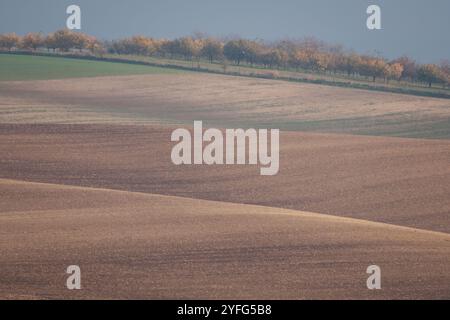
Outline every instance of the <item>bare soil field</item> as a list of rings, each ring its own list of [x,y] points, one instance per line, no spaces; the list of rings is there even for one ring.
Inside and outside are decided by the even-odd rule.
[[[119,122],[136,123],[190,123],[194,120],[204,120],[209,126],[224,127],[272,127],[293,131],[310,131],[424,138],[450,138],[450,100],[417,97],[412,96],[307,84],[299,84],[280,81],[205,74],[186,73],[182,74],[161,74],[40,81],[0,82],[0,123],[34,123],[38,122],[67,123]]]
[[[86,299],[162,298],[207,299],[299,299],[303,298],[340,299],[408,299],[419,298],[448,299],[450,294],[448,266],[450,262],[450,235],[357,220],[290,210],[116,191],[19,182],[0,179],[0,191],[2,195],[0,226],[0,298],[31,299],[73,298]],[[383,274],[382,291],[371,291],[366,288],[366,267],[374,263],[382,266]],[[83,291],[70,291],[65,288],[66,268],[73,263],[81,266]]]
[[[257,79],[188,73],[16,82],[0,82],[0,298],[44,299],[49,298],[146,298],[299,299],[450,298],[450,100],[426,98],[368,91]],[[180,126],[190,128],[195,120],[203,120],[205,125],[222,128],[253,127],[281,128],[280,173],[275,176],[260,176],[258,166],[174,166],[171,161],[171,131]],[[72,264],[83,266],[83,290],[73,293],[65,288],[65,269]],[[366,289],[366,267],[372,264],[381,265],[383,272],[383,290],[374,292]]]
[[[19,125],[0,125],[2,152],[0,171],[2,177],[21,180],[125,190],[212,200],[279,207],[338,215],[446,232],[450,232],[450,141],[357,136],[293,132],[281,132],[280,171],[276,176],[259,176],[259,166],[176,166],[172,164],[170,154],[173,145],[170,141],[171,127],[142,125]]]

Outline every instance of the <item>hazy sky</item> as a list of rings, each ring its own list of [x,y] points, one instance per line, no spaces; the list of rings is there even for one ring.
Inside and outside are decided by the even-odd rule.
[[[82,32],[92,34],[103,39],[113,39],[138,34],[156,37],[172,38],[187,35],[198,30],[216,36],[238,35],[252,39],[256,38],[274,40],[287,37],[296,38],[311,36],[332,43],[338,43],[362,53],[371,53],[378,52],[389,58],[407,54],[422,62],[438,62],[442,59],[450,59],[450,0],[244,0],[81,0],[0,0],[0,33],[11,32],[22,34],[32,31],[40,31],[47,33],[64,27],[67,16],[65,12],[68,5],[73,4],[80,5],[82,12]],[[382,31],[369,31],[366,27],[366,10],[369,4],[378,4],[382,9]]]

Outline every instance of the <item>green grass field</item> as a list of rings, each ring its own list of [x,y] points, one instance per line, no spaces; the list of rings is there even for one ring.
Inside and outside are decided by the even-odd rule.
[[[0,54],[0,81],[48,80],[55,79],[104,76],[127,75],[149,74],[178,73],[183,71],[173,69],[123,63],[107,62],[55,57],[32,56],[28,55]]]

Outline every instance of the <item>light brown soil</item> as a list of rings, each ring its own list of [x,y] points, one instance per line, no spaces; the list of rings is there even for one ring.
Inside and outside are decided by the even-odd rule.
[[[0,163],[0,176],[8,178],[73,185],[90,186],[179,196],[296,209],[364,219],[439,231],[450,232],[450,141],[409,139],[286,132],[281,134],[280,171],[277,176],[260,176],[259,166],[176,166],[172,164],[170,155],[173,144],[169,141],[172,128],[160,126],[65,125],[0,125],[0,134],[3,154]]]
[[[342,299],[449,298],[450,235],[303,212],[245,205],[240,205],[133,193],[18,182],[0,179],[2,198],[0,221],[0,281],[0,298],[36,299],[57,298],[114,298],[254,299]],[[367,266],[378,264],[382,271],[382,291],[371,291],[366,288]],[[82,291],[66,290],[66,267],[77,264],[81,269]]]
[[[276,127],[286,130],[297,130],[416,137],[450,137],[450,100],[417,97],[405,95],[278,81],[203,74],[179,74],[175,75],[149,75],[23,82],[0,83],[0,96],[2,101],[0,107],[0,123],[96,123],[101,122],[190,123],[194,120],[202,120],[213,126],[226,127],[246,126],[255,127]]]
[[[0,298],[26,299],[59,298],[219,298],[223,299],[334,298],[450,298],[450,141],[299,132],[308,121],[307,129],[314,131],[446,138],[449,134],[450,101],[374,92],[263,80],[209,75],[183,74],[0,83]],[[204,120],[206,125],[228,126],[282,127],[280,173],[273,177],[260,176],[258,166],[173,166],[170,158],[172,129],[192,125],[192,120]],[[78,293],[65,289],[65,269],[73,263],[82,267],[83,290]],[[376,263],[382,268],[383,290],[374,292],[366,289],[366,267]]]

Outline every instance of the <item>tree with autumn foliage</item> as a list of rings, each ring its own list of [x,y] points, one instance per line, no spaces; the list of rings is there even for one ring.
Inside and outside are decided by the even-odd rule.
[[[124,54],[144,55],[147,56],[154,54],[156,52],[157,48],[156,42],[153,39],[142,36],[132,36],[134,37],[122,39],[117,41],[113,41],[112,48],[113,53]]]
[[[385,77],[386,63],[383,59],[377,57],[363,56],[362,59],[358,69],[359,73],[360,74],[364,76],[371,77],[373,82],[375,82],[377,77]]]
[[[450,61],[448,60],[442,60],[440,64],[440,68],[442,72],[444,75],[446,81],[446,85],[449,86],[450,86]]]
[[[328,68],[329,64],[331,60],[329,54],[322,52],[315,52],[310,55],[310,59],[311,69],[314,71],[321,72],[325,72]]]
[[[79,39],[75,34],[75,32],[65,29],[61,30],[59,30],[54,33],[51,36],[53,42],[54,40],[54,46],[62,51],[66,52],[76,47],[79,43]]]
[[[14,33],[7,33],[9,34],[4,34],[0,35],[0,47],[3,48],[8,49],[6,50],[10,51],[14,48],[18,48],[20,43],[20,37]]]
[[[304,50],[300,49],[297,49],[292,52],[290,59],[290,63],[298,72],[300,68],[305,69],[307,69],[309,65],[309,57],[308,53]]]
[[[388,83],[390,79],[399,81],[401,79],[404,69],[403,65],[399,63],[389,63],[391,64],[386,64],[385,67],[384,71],[385,81]]]
[[[44,38],[41,33],[29,33],[22,37],[22,38],[20,42],[20,48],[24,49],[28,50],[27,49],[35,51],[38,49],[36,48],[42,47],[44,44]]]
[[[350,53],[352,54],[345,55],[341,61],[342,65],[337,68],[344,70],[347,74],[349,76],[353,75],[359,70],[361,65],[362,65],[363,61],[362,57],[358,55],[355,53]]]
[[[419,81],[421,81],[427,83],[429,87],[431,87],[433,83],[441,83],[445,84],[447,81],[447,79],[445,74],[438,66],[434,64],[427,64],[420,66],[417,72]]]
[[[201,51],[201,55],[207,58],[210,62],[211,63],[215,60],[221,60],[223,56],[223,47],[224,47],[223,43],[213,38],[208,38],[203,41],[203,46]]]
[[[403,71],[401,77],[401,79],[407,79],[411,81],[415,80],[417,77],[417,62],[405,55],[395,60],[394,59],[393,63],[398,63],[403,66]]]
[[[242,40],[232,40],[227,42],[224,46],[224,54],[227,59],[236,63],[234,64],[240,65],[241,61],[245,59],[245,53],[244,48],[245,46]]]

